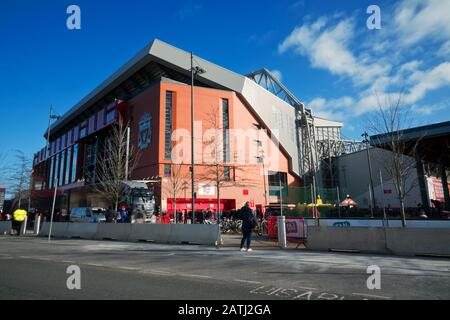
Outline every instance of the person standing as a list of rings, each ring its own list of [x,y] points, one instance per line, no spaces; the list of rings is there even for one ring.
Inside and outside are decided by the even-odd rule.
[[[122,223],[127,223],[128,221],[128,213],[126,209],[125,205],[121,205],[123,206],[120,206],[119,213],[120,220],[117,222]]]
[[[17,236],[20,236],[20,234],[23,223],[25,220],[27,216],[27,211],[26,211],[22,209],[18,209],[14,211],[13,216],[13,229],[16,230],[17,234]]]
[[[250,248],[251,242],[252,229],[254,228],[254,221],[255,219],[253,215],[252,209],[251,209],[248,201],[247,201],[240,211],[240,218],[242,221],[242,229],[243,237],[241,241],[241,244],[240,251],[245,252],[250,252],[253,250]],[[246,243],[246,248],[245,246]]]

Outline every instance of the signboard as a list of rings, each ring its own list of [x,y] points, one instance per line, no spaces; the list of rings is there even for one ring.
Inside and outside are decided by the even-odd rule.
[[[297,238],[302,239],[307,238],[307,226],[304,220],[300,218],[286,218],[285,222],[286,230],[286,238]],[[277,223],[278,217],[269,217],[268,222],[269,238],[278,238],[278,225]]]
[[[151,127],[152,116],[148,113],[144,113],[139,122],[138,146],[140,150],[144,150],[148,148],[151,143],[152,139],[152,125]]]
[[[2,188],[0,188],[0,211],[3,211],[6,190]]]
[[[210,184],[200,183],[198,189],[198,195],[203,196],[214,196],[215,194],[215,188],[214,186]]]
[[[320,219],[320,226],[335,227],[353,227],[357,228],[360,227],[375,227],[373,228],[383,227],[383,219],[373,219],[368,220],[358,219]],[[450,220],[407,220],[407,228],[450,228]],[[388,226],[392,228],[401,228],[401,220],[397,219],[395,220],[388,220]],[[317,226],[317,221],[313,219],[305,219],[306,225],[312,227]]]
[[[445,201],[444,193],[442,183],[443,182],[439,179],[433,179],[432,181],[434,192],[434,200],[440,201],[440,202],[444,203]],[[450,185],[449,183],[449,187],[450,189]]]

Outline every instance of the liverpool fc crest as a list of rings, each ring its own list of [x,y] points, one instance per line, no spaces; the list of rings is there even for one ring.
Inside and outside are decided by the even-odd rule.
[[[148,148],[151,143],[152,137],[152,129],[151,122],[152,118],[150,114],[148,113],[144,113],[139,122],[139,133],[138,146],[140,150],[144,150]]]

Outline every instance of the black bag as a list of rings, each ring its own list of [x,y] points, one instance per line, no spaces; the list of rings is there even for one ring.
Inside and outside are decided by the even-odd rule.
[[[255,229],[258,225],[258,223],[256,219],[252,214],[250,217],[250,220],[252,229]]]

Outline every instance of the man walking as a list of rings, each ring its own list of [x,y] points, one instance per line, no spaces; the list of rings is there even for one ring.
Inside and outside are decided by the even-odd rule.
[[[26,218],[27,214],[27,211],[20,209],[18,209],[14,211],[13,216],[13,229],[16,230],[17,234],[17,236],[20,236],[21,230],[23,223]]]
[[[250,207],[249,202],[247,201],[244,206],[241,210],[240,214],[240,218],[242,221],[242,229],[243,237],[241,241],[241,249],[239,249],[243,252],[250,252],[253,250],[250,248],[251,242],[251,238],[252,230],[254,227],[254,218],[252,210]],[[245,242],[246,244],[246,249],[245,246]]]

